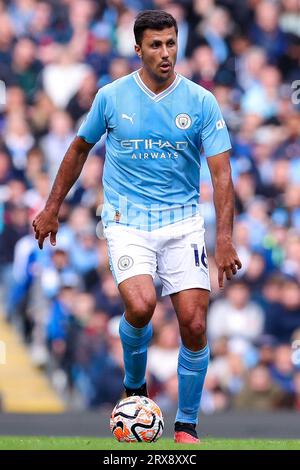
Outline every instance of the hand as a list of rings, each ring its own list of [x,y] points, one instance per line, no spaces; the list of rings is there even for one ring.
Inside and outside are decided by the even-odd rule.
[[[225,272],[227,280],[231,280],[233,276],[237,273],[237,269],[241,269],[242,265],[241,262],[231,241],[218,240],[216,244],[215,257],[216,264],[218,269],[218,279],[219,287],[223,289],[223,278]]]
[[[57,215],[50,212],[45,209],[39,213],[36,217],[32,223],[35,233],[35,237],[38,241],[39,248],[43,250],[43,244],[45,239],[50,235],[50,241],[53,246],[57,245],[56,244],[56,236],[58,229],[59,224]]]

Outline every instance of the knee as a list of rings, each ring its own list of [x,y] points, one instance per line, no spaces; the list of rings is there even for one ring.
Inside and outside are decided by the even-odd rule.
[[[150,295],[144,295],[138,297],[128,305],[126,307],[126,316],[129,320],[132,325],[139,328],[145,326],[150,321],[156,306],[156,299]]]
[[[201,339],[206,333],[206,323],[205,319],[198,319],[193,321],[188,325],[187,326],[189,336],[194,339]]]
[[[185,312],[184,319],[180,323],[180,328],[184,331],[185,335],[192,339],[198,340],[203,338],[206,334],[206,307],[202,308],[203,307],[199,306],[191,311]]]

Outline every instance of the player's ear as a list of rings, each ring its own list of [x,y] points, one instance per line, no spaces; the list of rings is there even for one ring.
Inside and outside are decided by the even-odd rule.
[[[141,48],[140,46],[136,44],[134,47],[135,47],[135,51],[140,59],[142,58],[142,53]]]

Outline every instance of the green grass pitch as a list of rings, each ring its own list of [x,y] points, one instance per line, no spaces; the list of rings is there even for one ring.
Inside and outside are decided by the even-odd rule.
[[[230,450],[300,450],[300,440],[284,440],[252,439],[243,440],[241,439],[220,439],[205,437],[200,444],[193,445],[175,444],[172,439],[163,438],[155,443],[146,444],[142,443],[130,444],[119,443],[114,438],[76,437],[72,438],[42,437],[24,437],[0,436],[0,450],[104,450],[108,451],[121,450],[149,450],[153,451],[158,450]]]

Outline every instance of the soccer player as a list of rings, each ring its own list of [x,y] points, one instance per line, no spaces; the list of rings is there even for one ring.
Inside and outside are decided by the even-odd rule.
[[[206,337],[206,319],[210,287],[208,266],[204,240],[204,227],[199,205],[200,165],[200,149],[205,153],[212,178],[216,216],[216,237],[215,258],[218,269],[219,287],[223,286],[224,274],[229,281],[242,265],[232,243],[234,200],[229,155],[231,146],[226,126],[215,98],[211,93],[175,72],[177,45],[177,23],[171,15],[163,11],[152,10],[139,13],[134,24],[135,50],[142,63],[139,70],[103,87],[98,91],[90,111],[65,155],[44,209],[32,222],[40,249],[46,237],[50,234],[50,242],[55,246],[58,227],[58,213],[63,200],[78,177],[93,145],[106,133],[106,157],[103,177],[104,201],[102,220],[108,245],[111,268],[126,308],[119,329],[124,355],[125,375],[124,384],[127,395],[147,395],[145,376],[148,346],[152,335],[151,319],[156,305],[156,294],[153,279],[157,272],[163,286],[162,295],[169,295],[177,315],[182,342],[178,360],[178,409],[175,421],[175,441],[181,443],[199,442],[196,430],[201,394],[209,360],[209,348]]]

